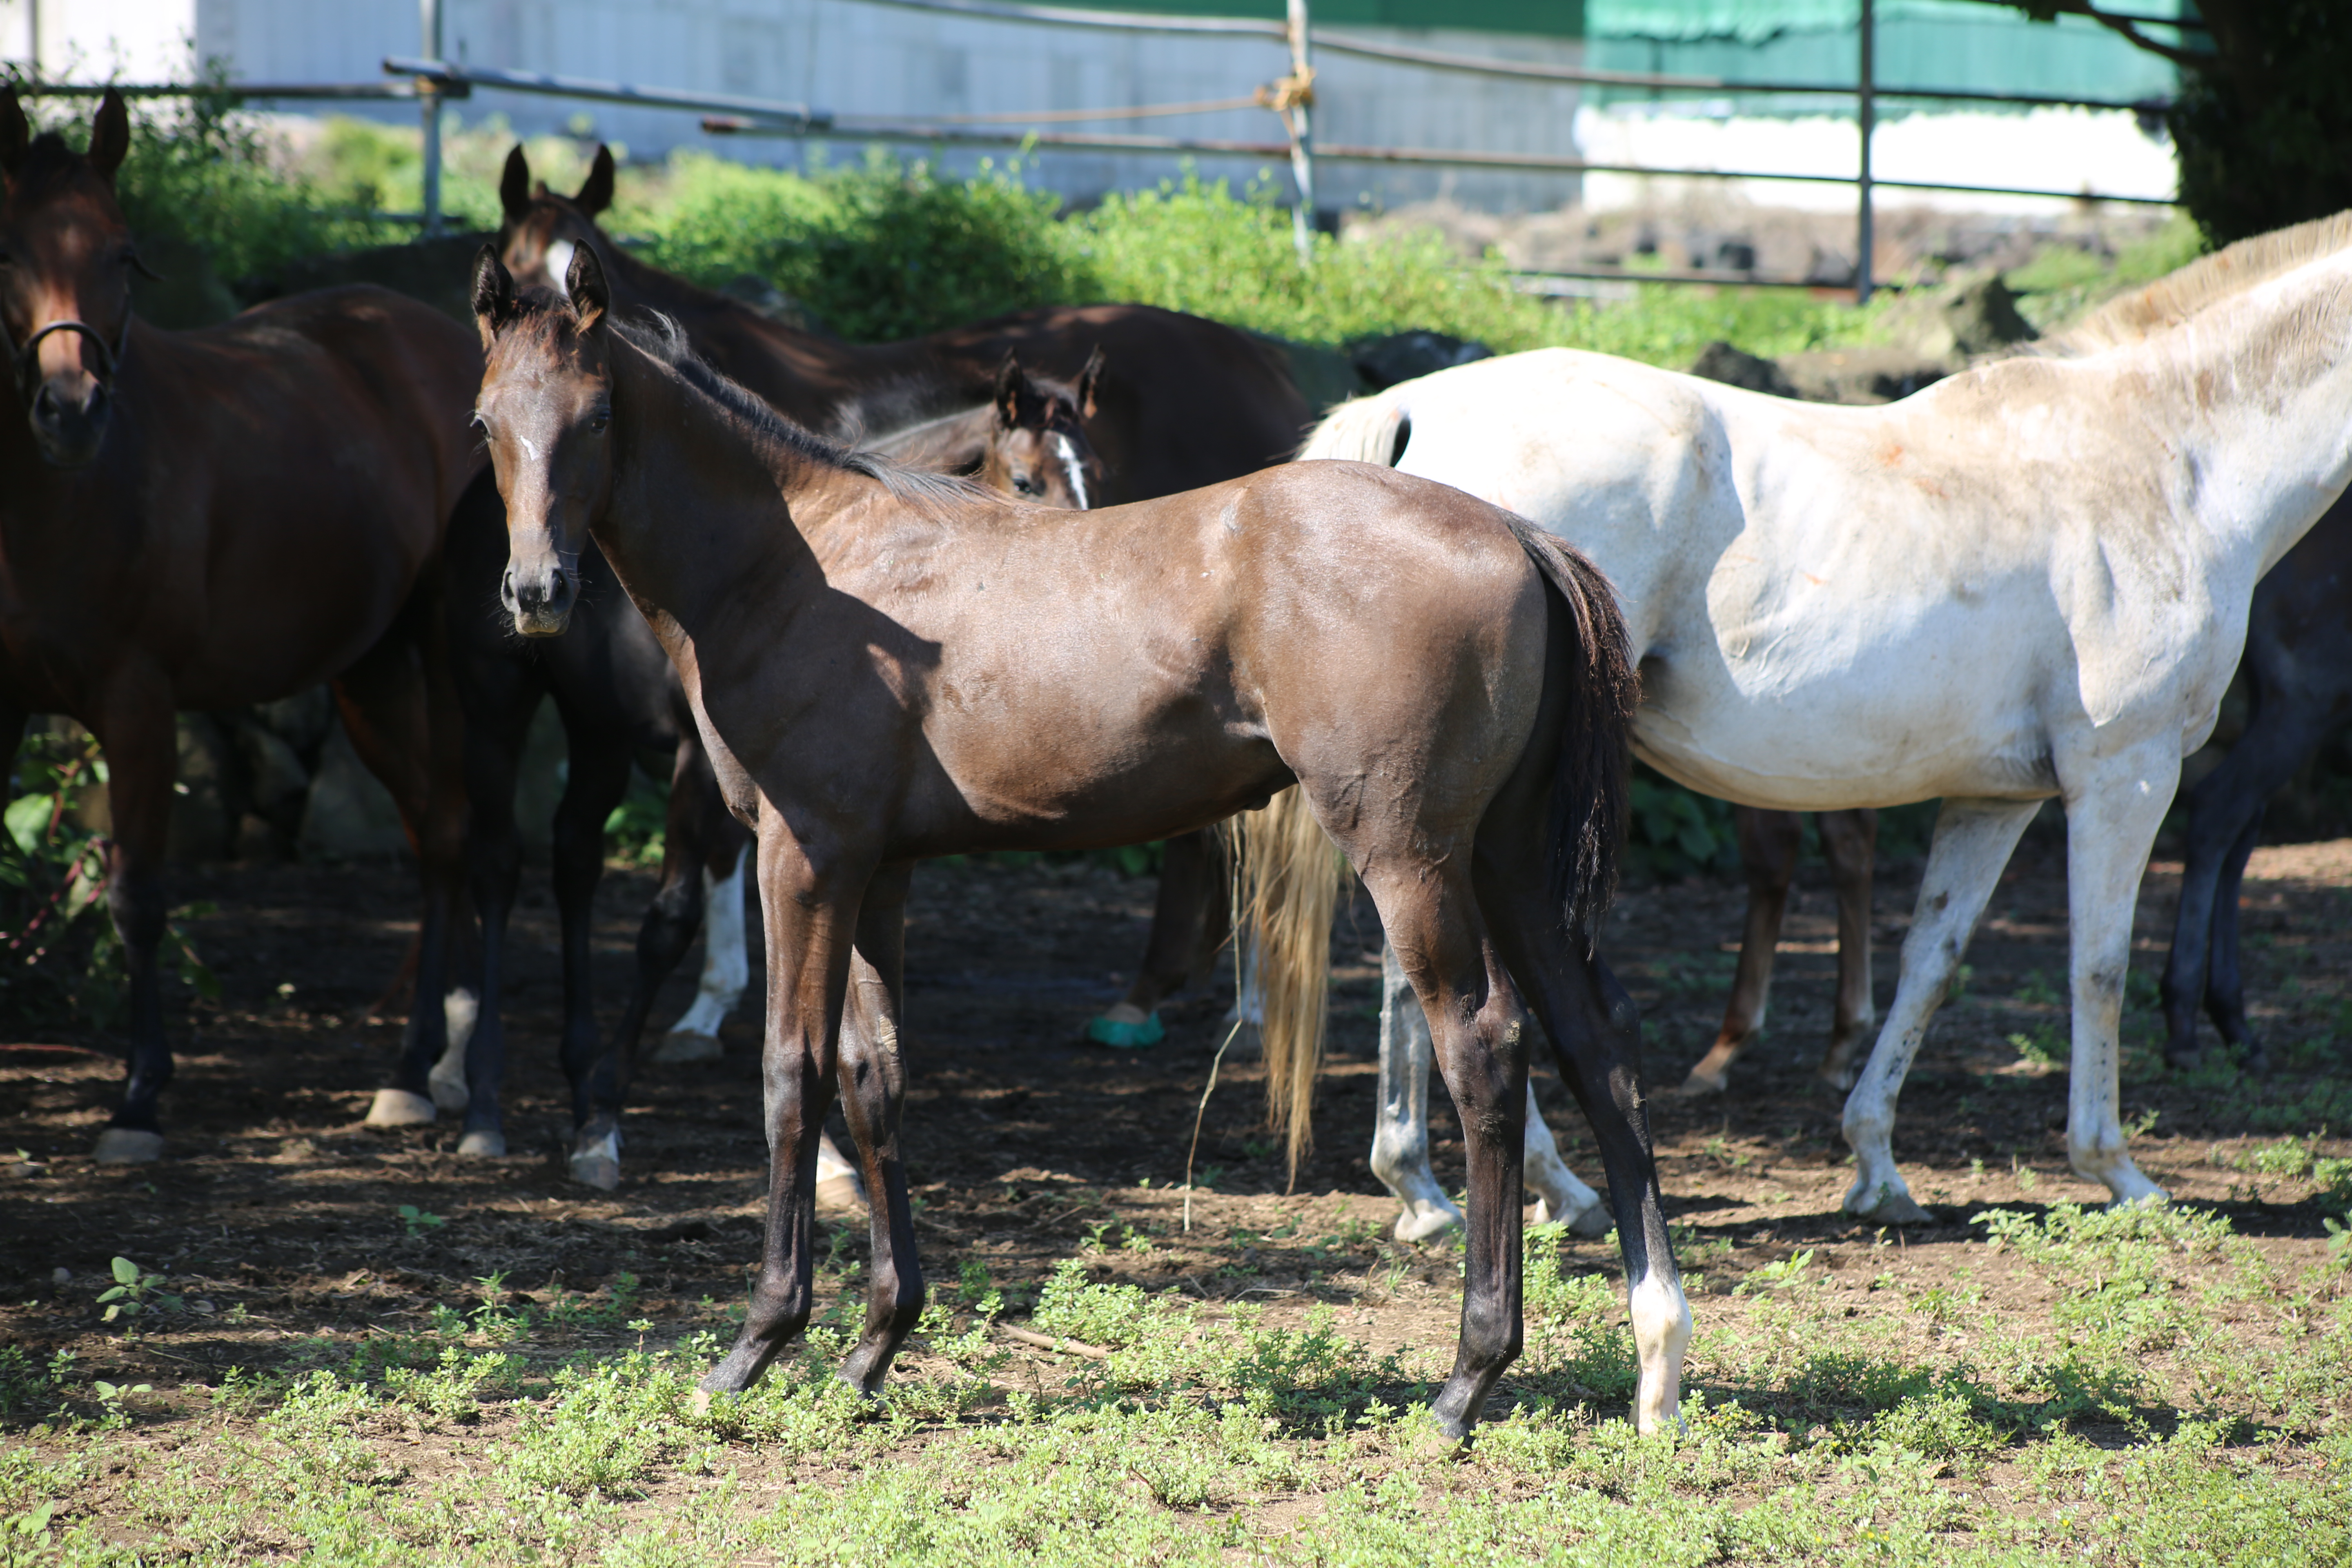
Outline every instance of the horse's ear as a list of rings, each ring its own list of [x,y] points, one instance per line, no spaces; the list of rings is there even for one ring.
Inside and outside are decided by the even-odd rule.
[[[1080,373],[1076,384],[1076,400],[1082,418],[1090,420],[1095,416],[1097,409],[1097,391],[1105,359],[1102,348],[1097,344],[1094,348]]]
[[[506,159],[499,187],[499,194],[503,214],[509,222],[518,221],[527,214],[530,196],[530,169],[523,146],[518,142]]]
[[[609,284],[594,247],[589,244],[576,244],[566,272],[564,291],[571,305],[579,330],[583,333],[593,330],[610,308]]]
[[[573,203],[584,215],[593,218],[611,205],[614,195],[615,163],[608,145],[600,143],[586,180],[573,199]]]
[[[1020,398],[1026,383],[1026,377],[1013,352],[1008,351],[995,378],[993,399],[998,424],[1003,428],[1017,428],[1020,424]]]
[[[118,91],[110,88],[104,95],[94,119],[87,156],[94,171],[110,185],[129,150],[130,126],[126,102]]]
[[[16,173],[26,153],[31,137],[30,128],[16,88],[12,85],[0,89],[0,168],[11,176]]]
[[[508,324],[515,316],[516,300],[513,279],[500,258],[495,246],[485,243],[478,251],[473,268],[471,300],[487,352],[499,329]]]

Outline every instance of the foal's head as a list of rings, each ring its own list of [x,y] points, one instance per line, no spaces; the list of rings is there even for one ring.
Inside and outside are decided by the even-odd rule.
[[[1087,510],[1102,491],[1102,464],[1083,426],[1096,411],[1095,395],[1104,359],[1098,346],[1090,355],[1075,384],[1068,385],[1029,374],[1009,352],[998,374],[994,396],[994,426],[979,477],[989,487],[1055,507]]]
[[[5,321],[16,385],[41,455],[59,467],[79,467],[96,458],[109,423],[114,384],[131,317],[131,276],[142,268],[114,190],[114,176],[128,150],[130,129],[124,100],[110,89],[96,112],[86,153],[72,153],[56,132],[34,136],[14,88],[0,89],[0,174],[5,174],[5,202],[0,205],[0,321]]]
[[[543,181],[533,184],[524,149],[519,144],[510,151],[500,183],[502,221],[497,242],[502,261],[520,289],[544,289],[564,297],[572,258],[580,248],[597,248],[604,239],[595,218],[611,205],[614,192],[615,164],[609,148],[600,143],[585,183],[574,195],[566,197],[551,191]]]
[[[613,477],[610,333],[600,330],[611,310],[608,286],[593,248],[579,246],[570,258],[562,300],[541,289],[522,294],[494,248],[486,245],[477,259],[471,293],[488,359],[473,422],[485,437],[508,515],[511,559],[501,584],[501,600],[522,636],[555,636],[564,631],[578,593],[578,563],[593,520],[603,511]]]

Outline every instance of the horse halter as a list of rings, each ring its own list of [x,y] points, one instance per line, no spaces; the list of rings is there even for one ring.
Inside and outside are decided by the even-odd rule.
[[[35,331],[16,354],[14,367],[16,384],[21,399],[30,407],[34,395],[33,380],[37,368],[37,354],[40,344],[47,337],[58,332],[79,333],[97,348],[101,365],[94,376],[100,392],[111,395],[114,382],[126,350],[131,315],[127,311],[122,328],[115,342],[110,344],[98,329],[78,319],[59,319],[48,322]]]

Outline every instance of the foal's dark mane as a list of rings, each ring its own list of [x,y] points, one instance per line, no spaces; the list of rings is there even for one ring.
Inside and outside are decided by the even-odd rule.
[[[683,330],[670,317],[654,310],[642,321],[623,321],[615,313],[607,324],[623,341],[676,373],[686,384],[719,405],[735,420],[812,465],[876,479],[896,499],[919,503],[940,503],[998,498],[984,487],[964,478],[909,468],[882,454],[845,446],[792,420],[765,401],[695,354]]]

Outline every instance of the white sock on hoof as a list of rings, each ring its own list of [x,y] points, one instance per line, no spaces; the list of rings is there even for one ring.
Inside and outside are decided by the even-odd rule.
[[[1638,1431],[1644,1436],[1662,1431],[1679,1420],[1680,1388],[1685,1351],[1693,1331],[1693,1320],[1679,1284],[1654,1267],[1630,1292],[1629,1306],[1640,1369],[1634,1413]]]
[[[149,1131],[110,1126],[102,1131],[93,1149],[93,1160],[100,1164],[131,1164],[152,1163],[162,1158],[164,1141],[160,1133]]]
[[[363,1124],[373,1127],[391,1127],[428,1124],[436,1121],[436,1111],[434,1101],[426,1096],[394,1088],[378,1089]]]

